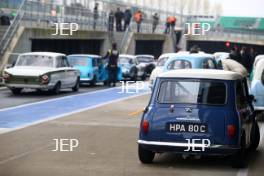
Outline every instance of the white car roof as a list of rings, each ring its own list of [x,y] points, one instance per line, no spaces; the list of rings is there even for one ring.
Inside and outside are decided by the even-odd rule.
[[[53,57],[62,56],[67,56],[65,54],[52,52],[30,52],[26,53],[20,54],[20,56],[27,55],[41,55],[44,56],[42,55],[47,56]]]
[[[90,57],[97,58],[95,57],[100,57],[102,56],[91,54],[72,54],[67,56],[73,56],[77,57],[75,56],[82,57]]]
[[[179,70],[174,70],[163,73],[158,76],[158,77],[171,78],[193,78],[208,79],[227,80],[234,80],[241,79],[242,77],[241,75],[235,72],[221,70],[207,69],[177,69]]]
[[[135,56],[134,55],[124,54],[120,54],[119,57],[126,57],[131,58],[135,58]]]
[[[264,68],[264,59],[260,59],[255,63],[253,71],[253,80],[261,80],[261,78]]]
[[[165,53],[161,55],[160,55],[158,59],[166,57],[168,57],[176,55],[178,53]]]
[[[136,55],[136,57],[149,57],[154,58],[154,56],[152,55]]]
[[[264,59],[264,55],[257,55],[254,62],[254,65],[256,65],[256,64],[259,60]]]

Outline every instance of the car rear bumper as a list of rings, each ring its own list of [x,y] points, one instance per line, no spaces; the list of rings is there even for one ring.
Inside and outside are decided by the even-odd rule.
[[[83,83],[87,83],[92,81],[92,79],[90,78],[80,78],[80,82]]]
[[[264,106],[254,106],[255,111],[264,111]]]
[[[240,149],[233,146],[221,145],[212,145],[208,146],[201,144],[178,143],[176,142],[168,142],[152,141],[138,140],[138,144],[140,144],[145,149],[160,153],[161,152],[170,152],[184,154],[192,154],[211,155],[232,155],[238,152]],[[188,151],[186,150],[189,149]]]

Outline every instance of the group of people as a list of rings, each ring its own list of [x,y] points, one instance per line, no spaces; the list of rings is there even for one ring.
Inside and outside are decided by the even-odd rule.
[[[129,27],[131,20],[133,20],[136,22],[137,28],[137,32],[140,32],[141,30],[141,26],[143,19],[143,13],[140,9],[136,10],[133,14],[130,8],[126,8],[126,9],[127,10],[123,11],[118,7],[116,10],[116,11],[111,10],[108,15],[108,22],[107,20],[108,26],[108,31],[112,32],[113,30],[114,32],[114,27],[115,25],[115,30],[119,32],[124,31]],[[98,7],[99,9],[99,4],[97,3],[96,2],[93,11],[94,22],[93,25],[93,29],[96,29],[96,25],[99,17],[99,12]],[[152,33],[154,33],[156,29],[160,19],[158,13],[154,13],[152,17]],[[170,17],[170,19],[172,22],[168,23],[168,29],[166,26],[166,32],[164,33],[168,33],[170,29],[170,26],[175,26],[176,20],[176,18]],[[174,22],[173,21],[173,19],[175,19]],[[167,22],[166,25],[167,27]]]
[[[108,29],[109,31],[113,31],[114,27],[114,21],[116,25],[116,31],[122,32],[120,31],[125,31],[128,26],[129,26],[132,16],[131,10],[128,7],[124,12],[119,9],[121,8],[117,8],[116,12],[115,13],[112,9],[110,12],[108,18]]]

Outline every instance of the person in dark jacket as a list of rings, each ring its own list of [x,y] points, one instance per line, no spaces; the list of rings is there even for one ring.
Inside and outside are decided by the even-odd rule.
[[[251,63],[250,62],[251,60],[249,52],[247,48],[246,47],[242,47],[241,52],[240,50],[241,57],[241,61],[242,65],[246,68],[249,73],[250,71],[250,65]]]
[[[131,10],[127,8],[124,13],[124,32],[129,25],[132,17],[132,15]]]
[[[121,12],[120,8],[117,8],[117,10],[115,14],[116,26],[116,31],[122,31],[122,20],[124,15],[122,11]]]
[[[113,31],[114,25],[114,20],[115,16],[113,11],[111,10],[108,17],[108,31],[111,32]]]
[[[152,18],[153,18],[152,27],[152,33],[154,33],[159,22],[159,17],[157,13],[155,13]]]
[[[112,49],[108,50],[107,54],[103,57],[103,59],[107,59],[108,57],[108,67],[107,65],[108,71],[108,86],[110,87],[113,82],[113,85],[115,88],[117,79],[118,63],[119,51],[117,49],[117,45],[116,43],[112,43]]]

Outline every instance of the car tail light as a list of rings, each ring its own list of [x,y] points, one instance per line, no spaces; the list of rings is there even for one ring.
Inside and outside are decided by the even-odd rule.
[[[49,81],[49,76],[47,75],[43,75],[41,78],[41,80],[43,84],[47,84]]]
[[[6,73],[4,73],[3,76],[3,78],[5,81],[10,80],[11,76],[10,74]]]
[[[142,129],[144,133],[148,133],[149,129],[149,124],[148,120],[144,120],[142,123]]]
[[[229,138],[232,138],[236,136],[236,129],[235,125],[228,125],[227,128],[227,134]]]

